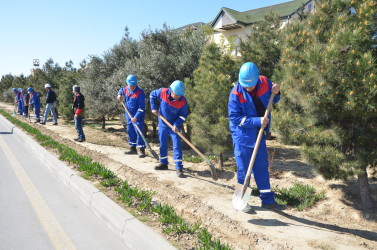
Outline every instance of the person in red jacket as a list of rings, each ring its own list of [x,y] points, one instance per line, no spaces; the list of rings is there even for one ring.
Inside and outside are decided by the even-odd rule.
[[[82,120],[84,116],[85,111],[84,108],[84,103],[85,99],[83,95],[80,92],[80,88],[78,85],[74,85],[73,88],[73,92],[75,96],[74,98],[73,105],[73,110],[75,125],[75,127],[78,133],[78,137],[74,139],[75,141],[82,142],[86,140],[85,137],[82,127]]]

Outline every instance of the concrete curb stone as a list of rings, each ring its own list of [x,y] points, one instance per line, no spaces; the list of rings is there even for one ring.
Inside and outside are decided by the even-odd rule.
[[[50,153],[20,129],[16,127],[0,114],[0,122],[4,123],[20,139],[32,149],[37,157],[47,164],[49,171],[66,185],[70,190],[82,200],[84,204],[91,208],[93,212],[113,230],[122,237],[126,245],[132,249],[175,249],[171,244],[118,205],[91,184],[82,178],[66,165]]]

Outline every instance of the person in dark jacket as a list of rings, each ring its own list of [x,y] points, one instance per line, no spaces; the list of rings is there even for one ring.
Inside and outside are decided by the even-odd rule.
[[[30,96],[27,92],[27,91],[23,89],[21,92],[23,99],[23,107],[24,117],[27,118],[28,116],[28,111],[29,113],[28,107],[29,109]]]
[[[75,141],[82,142],[86,140],[85,137],[82,127],[82,120],[84,116],[85,111],[84,108],[84,103],[85,99],[83,95],[80,92],[80,88],[78,85],[74,85],[73,88],[73,92],[75,96],[74,98],[73,105],[73,110],[75,125],[75,127],[78,133],[78,137],[74,139]]]
[[[54,91],[52,90],[51,89],[51,85],[49,84],[45,84],[45,88],[47,92],[46,97],[46,107],[43,120],[40,124],[46,124],[47,118],[50,111],[51,111],[53,118],[54,122],[53,125],[57,125],[57,117],[55,111],[55,107],[56,95]]]

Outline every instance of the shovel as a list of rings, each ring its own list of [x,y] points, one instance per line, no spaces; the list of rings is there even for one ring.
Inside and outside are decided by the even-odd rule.
[[[254,164],[260,143],[264,130],[262,127],[259,131],[257,139],[249,165],[245,180],[243,185],[241,184],[237,184],[235,191],[233,195],[232,202],[234,208],[239,211],[245,208],[251,195],[252,190],[248,187],[250,181],[252,169]],[[267,119],[271,108],[272,102],[275,95],[276,94],[272,93],[264,116]]]
[[[145,144],[148,148],[153,156],[157,161],[159,161],[159,157],[157,155],[147,142],[147,141],[140,129],[135,123],[132,124],[135,126],[143,140]],[[123,102],[121,102],[121,103],[129,116],[132,119],[133,118]]]
[[[208,158],[204,155],[193,145],[179,132],[176,133],[194,150],[209,164],[210,168],[211,175],[212,177],[215,181],[219,179],[218,178],[214,165],[208,160]],[[173,131],[173,127],[162,115],[158,114],[158,115]]]

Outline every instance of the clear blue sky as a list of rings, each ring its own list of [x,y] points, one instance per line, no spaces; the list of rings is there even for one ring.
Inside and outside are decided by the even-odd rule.
[[[152,30],[161,28],[165,22],[172,28],[177,28],[194,22],[208,22],[214,19],[222,7],[226,7],[239,11],[244,11],[289,1],[287,0],[200,0],[183,1],[175,0],[156,1],[152,0],[61,0],[0,0],[0,76],[10,73],[14,75],[30,75],[33,59],[39,59],[42,66],[50,57],[61,66],[64,66],[66,61],[73,60],[75,68],[79,68],[79,63],[91,55],[101,56],[107,50],[120,41],[124,33],[124,29],[127,25],[132,38],[139,39],[142,31],[151,28]]]

